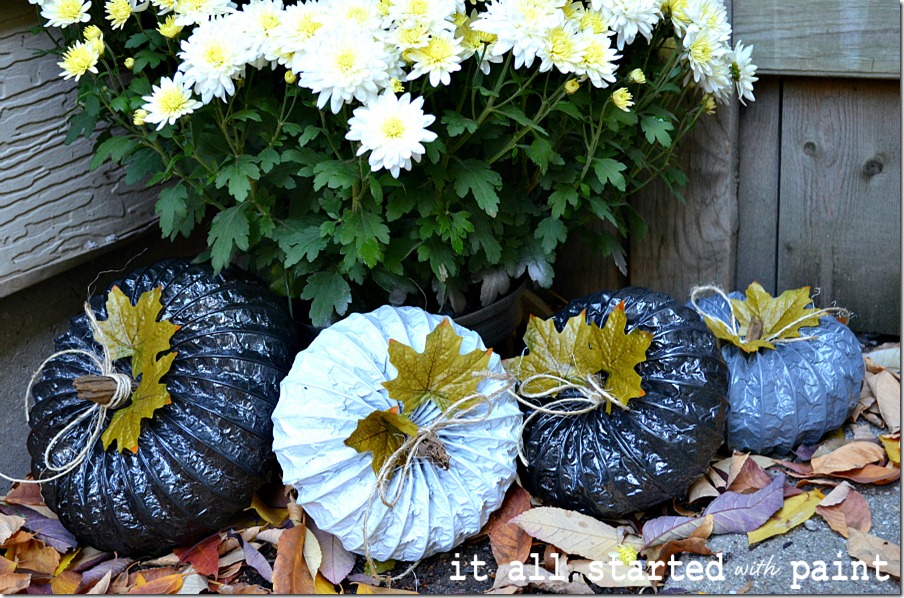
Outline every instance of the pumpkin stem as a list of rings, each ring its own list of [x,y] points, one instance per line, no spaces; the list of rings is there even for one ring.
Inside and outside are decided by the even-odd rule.
[[[416,454],[419,457],[426,459],[444,470],[448,470],[449,466],[450,458],[442,442],[436,434],[432,432],[425,435],[424,439],[418,444]]]
[[[98,375],[84,375],[75,379],[72,383],[77,392],[77,396],[81,399],[91,401],[102,406],[108,406],[113,399],[117,390],[117,380],[110,376]],[[138,387],[139,383],[132,379],[131,386],[131,392],[134,392]]]
[[[757,315],[753,315],[750,320],[745,338],[745,342],[752,342],[761,339],[764,331],[764,321]]]

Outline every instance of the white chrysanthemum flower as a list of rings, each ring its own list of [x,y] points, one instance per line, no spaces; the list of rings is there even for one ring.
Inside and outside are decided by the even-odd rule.
[[[186,26],[202,23],[212,17],[228,14],[234,12],[237,5],[231,0],[177,0],[174,7],[174,12],[176,15],[175,25]]]
[[[412,68],[407,77],[408,82],[414,80],[428,73],[430,83],[434,88],[442,84],[448,86],[451,82],[451,73],[460,70],[463,51],[460,39],[455,38],[449,33],[442,33],[432,37],[426,47],[411,50],[406,56],[413,63]]]
[[[184,81],[182,73],[177,73],[173,78],[163,77],[158,85],[153,85],[151,94],[142,98],[146,102],[141,108],[148,113],[144,118],[145,122],[158,124],[157,130],[161,130],[166,124],[173,124],[181,117],[191,113],[202,106],[201,102],[194,99],[189,84]]]
[[[320,3],[325,11],[325,22],[341,27],[356,27],[360,33],[376,31],[381,28],[383,17],[378,0],[324,0]]]
[[[702,28],[696,25],[692,25],[687,28],[683,41],[684,50],[683,57],[689,64],[695,82],[699,83],[706,78],[713,77],[715,68],[724,62],[723,59],[729,48],[723,41],[719,40],[717,31],[707,28]]]
[[[306,50],[311,39],[324,25],[326,14],[321,4],[315,0],[287,6],[281,15],[281,21],[272,33],[273,44],[278,55],[278,61],[291,70],[297,72],[301,70],[299,60]]]
[[[595,34],[610,34],[614,33],[609,30],[607,20],[601,12],[590,9],[586,9],[578,13],[580,29],[586,31],[590,31]]]
[[[239,78],[244,72],[244,66],[254,58],[248,47],[244,36],[236,35],[236,27],[234,19],[230,17],[217,17],[204,22],[197,26],[189,37],[181,43],[181,51],[177,54],[183,62],[179,65],[179,71],[183,73],[185,82],[193,87],[203,103],[207,105],[215,96],[225,101],[227,96],[235,93],[234,79]]]
[[[423,98],[419,97],[412,101],[407,93],[398,98],[392,93],[387,91],[377,99],[366,106],[355,109],[352,118],[348,120],[349,128],[346,139],[354,141],[360,141],[361,145],[357,153],[358,156],[370,151],[368,159],[372,171],[389,170],[393,177],[398,177],[401,169],[411,170],[412,160],[419,162],[426,150],[423,144],[434,141],[438,136],[426,128],[434,122],[435,116],[423,113]]]
[[[493,48],[494,54],[501,55],[511,50],[514,56],[514,63],[516,68],[523,66],[530,67],[551,29],[561,26],[565,23],[565,14],[561,9],[567,0],[494,0],[487,9],[471,26],[475,30],[496,35],[497,40]]]
[[[101,57],[93,40],[77,41],[67,49],[63,56],[63,61],[56,63],[64,71],[59,75],[67,79],[74,78],[77,82],[83,74],[90,72],[97,74],[98,70],[96,66]]]
[[[541,59],[540,72],[547,72],[554,67],[564,74],[575,73],[582,67],[583,57],[590,40],[587,36],[580,35],[574,23],[569,21],[566,25],[554,28],[548,33],[547,38],[538,51],[537,56]]]
[[[683,10],[684,17],[690,22],[680,34],[685,35],[688,27],[695,25],[701,28],[710,30],[714,37],[720,41],[727,43],[731,36],[731,27],[728,21],[726,8],[721,0],[687,0]]]
[[[745,47],[740,41],[736,45],[734,51],[727,53],[727,59],[730,64],[730,73],[736,87],[739,100],[742,104],[746,105],[745,100],[755,101],[755,97],[753,91],[753,83],[759,79],[755,75],[757,67],[751,62],[752,46]]]
[[[388,45],[368,33],[360,31],[356,26],[350,24],[344,27],[324,27],[310,41],[311,51],[300,53],[293,61],[293,68],[298,67],[299,84],[318,94],[317,108],[322,108],[329,102],[332,113],[338,113],[344,103],[348,103],[355,99],[364,104],[376,99],[380,92],[388,86],[391,78],[399,78],[398,57],[391,54]]]
[[[141,12],[147,8],[150,3],[144,2],[139,5],[136,0],[108,0],[105,4],[106,19],[110,21],[113,29],[122,29],[133,13]]]
[[[155,7],[156,11],[159,16],[165,15],[173,11],[174,11],[175,7],[179,0],[150,0],[151,4]]]
[[[421,23],[413,23],[397,27],[390,30],[388,38],[389,43],[396,45],[403,53],[408,50],[425,47],[429,43],[431,36],[431,31],[427,24]]]
[[[721,103],[725,103],[730,100],[734,84],[731,74],[731,66],[726,53],[712,64],[711,72],[705,75],[697,82],[700,88],[704,93],[711,94]],[[686,86],[691,80],[691,76],[689,73],[685,80]]]
[[[691,20],[686,13],[686,9],[690,0],[665,0],[662,4],[661,8],[663,15],[668,17],[671,21],[674,29],[679,36],[683,36],[687,27],[691,24]]]
[[[41,16],[47,20],[46,26],[64,27],[81,22],[87,22],[91,19],[88,12],[91,6],[91,1],[73,0],[48,0],[42,5]]]
[[[475,30],[470,26],[478,17],[477,11],[473,11],[470,17],[465,16],[460,20],[454,36],[461,39],[462,52],[462,61],[477,55],[480,60],[479,68],[486,75],[490,74],[491,64],[503,62],[503,56],[494,52],[495,43],[497,39],[496,35]]]
[[[238,23],[241,29],[241,35],[245,39],[251,53],[258,58],[251,63],[257,68],[261,68],[269,62],[275,62],[280,55],[279,45],[276,41],[276,32],[282,20],[283,14],[283,7],[282,0],[251,0],[248,4],[244,5],[236,15]]]
[[[615,75],[617,68],[615,61],[621,57],[611,45],[610,38],[607,34],[596,34],[589,30],[584,30],[580,35],[586,39],[586,43],[580,64],[575,72],[579,75],[586,76],[594,87],[603,88],[616,81]]]
[[[652,38],[652,30],[661,18],[660,0],[591,0],[593,10],[598,10],[606,20],[610,29],[618,33],[616,45],[619,50],[623,49],[626,44],[632,44],[638,34],[642,36],[649,42]]]
[[[383,23],[384,27],[395,26],[400,27],[425,26],[430,32],[450,31],[456,27],[451,17],[456,11],[456,2],[452,0],[391,0],[387,9],[386,17]]]

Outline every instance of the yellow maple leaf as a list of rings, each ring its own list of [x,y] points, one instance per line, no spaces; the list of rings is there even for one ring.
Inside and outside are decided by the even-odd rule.
[[[359,419],[356,429],[343,443],[361,453],[369,451],[373,453],[372,467],[375,474],[379,474],[380,470],[391,455],[397,451],[405,441],[407,436],[415,436],[418,431],[418,426],[405,416],[398,413],[398,407],[394,407],[388,410],[371,412],[366,418]]]
[[[135,306],[118,286],[113,286],[108,294],[106,304],[107,319],[98,322],[99,334],[95,332],[94,339],[107,347],[113,360],[132,356],[132,376],[137,379],[145,362],[155,359],[158,354],[170,348],[170,340],[179,327],[166,320],[157,320],[163,307],[160,301],[163,288],[159,286],[141,294]]]
[[[475,350],[465,354],[460,354],[462,339],[453,329],[450,321],[447,317],[443,322],[427,335],[424,353],[418,353],[412,348],[398,341],[390,340],[388,352],[390,361],[399,371],[395,379],[383,383],[390,397],[402,403],[406,414],[410,414],[427,401],[431,399],[443,412],[458,401],[477,393],[477,387],[482,379],[473,374],[487,369],[492,351]],[[468,407],[469,403],[460,407]]]
[[[630,399],[643,397],[646,393],[641,387],[641,377],[636,371],[636,366],[644,362],[653,337],[652,333],[635,328],[629,333],[625,333],[627,320],[623,301],[609,315],[605,324],[598,334],[602,358],[601,370],[607,373],[606,390],[625,406]],[[611,407],[607,404],[607,410]]]
[[[102,436],[103,445],[106,450],[115,441],[120,452],[127,449],[134,453],[138,451],[138,440],[141,429],[141,420],[153,417],[157,409],[171,403],[171,398],[165,384],[160,382],[161,377],[168,372],[177,353],[170,353],[157,360],[149,362],[142,373],[141,381],[138,387],[131,396],[131,404],[123,408],[116,410]]]
[[[825,496],[818,490],[813,490],[808,492],[793,496],[785,499],[782,508],[774,514],[759,528],[748,533],[748,540],[750,545],[754,544],[771,537],[785,533],[808,520],[816,512],[816,508]]]

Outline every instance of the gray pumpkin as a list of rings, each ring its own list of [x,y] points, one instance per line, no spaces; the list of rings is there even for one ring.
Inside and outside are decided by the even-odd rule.
[[[726,424],[726,439],[729,449],[759,453],[789,453],[796,445],[815,443],[826,433],[840,427],[858,402],[864,373],[864,365],[859,342],[851,330],[832,316],[823,316],[816,327],[804,327],[799,330],[803,337],[816,337],[810,340],[776,344],[776,350],[764,349],[749,354],[728,342],[722,348],[722,354],[730,370],[729,402],[730,410]],[[730,306],[719,296],[697,299],[698,306],[708,315],[727,321],[730,316]],[[746,300],[745,295],[734,291],[729,298]]]

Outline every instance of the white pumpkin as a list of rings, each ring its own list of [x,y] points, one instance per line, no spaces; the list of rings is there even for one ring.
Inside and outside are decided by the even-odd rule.
[[[283,471],[284,482],[298,489],[298,502],[322,529],[336,535],[349,551],[364,553],[363,525],[368,502],[376,483],[371,452],[360,453],[343,443],[356,428],[359,420],[378,410],[386,410],[402,404],[390,398],[382,383],[396,378],[397,370],[389,361],[388,348],[391,338],[423,353],[427,335],[446,318],[411,307],[396,308],[385,306],[367,314],[354,314],[321,332],[308,348],[298,355],[288,376],[282,381],[280,400],[274,412],[274,451]],[[372,503],[368,524],[371,556],[378,560],[415,561],[438,552],[448,551],[479,531],[501,503],[516,473],[517,445],[522,416],[514,396],[507,390],[494,398],[491,414],[482,422],[444,427],[437,433],[451,459],[447,471],[425,459],[416,459],[406,479],[394,474],[386,494],[394,496],[400,483],[404,484],[399,501],[390,509],[377,497]],[[408,416],[416,424],[424,427],[442,414],[430,400]],[[454,331],[463,338],[461,354],[485,348],[478,334],[453,323]],[[477,390],[488,397],[506,386],[502,380],[484,379]],[[499,356],[493,353],[488,369],[501,375],[504,371]],[[484,416],[489,408],[483,404],[466,415],[469,419]]]

